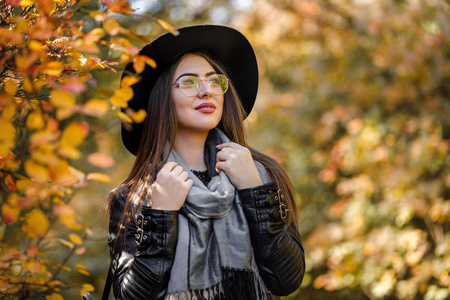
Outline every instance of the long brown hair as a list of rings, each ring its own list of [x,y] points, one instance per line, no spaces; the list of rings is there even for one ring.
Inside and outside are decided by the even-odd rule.
[[[149,194],[150,187],[158,171],[167,161],[168,155],[173,148],[176,135],[177,121],[171,93],[173,75],[181,60],[184,55],[180,55],[173,63],[171,67],[165,70],[157,80],[150,94],[146,119],[139,149],[133,166],[126,180],[117,188],[111,192],[108,202],[108,210],[113,204],[115,194],[122,188],[126,187],[128,192],[121,223],[125,229],[137,210],[131,208],[135,206],[140,207]],[[246,142],[243,123],[245,116],[245,112],[238,95],[230,79],[229,90],[224,95],[224,104],[222,118],[218,126],[234,142],[248,148],[251,152],[253,159],[260,162],[265,168],[271,180],[276,181],[285,194],[286,204],[289,209],[287,225],[292,225],[298,228],[297,209],[295,202],[295,194],[291,181],[281,166],[272,158],[248,146]],[[199,51],[188,52],[203,57],[213,68],[217,73],[227,75],[225,70],[219,62],[210,57],[207,53]],[[169,147],[167,152],[163,152],[166,145]]]

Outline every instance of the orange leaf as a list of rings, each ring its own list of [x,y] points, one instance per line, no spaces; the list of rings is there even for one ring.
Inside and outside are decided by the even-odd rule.
[[[156,19],[156,20],[162,27],[173,35],[175,36],[179,35],[179,31],[172,26],[172,25],[165,21],[160,19]]]
[[[145,60],[139,55],[138,55],[133,58],[133,67],[137,74],[141,74],[144,71],[145,67]]]
[[[26,261],[24,264],[24,268],[32,274],[44,274],[46,271],[46,269],[44,265],[39,261],[34,259],[35,260]]]
[[[146,64],[153,68],[156,68],[157,66],[155,61],[151,58],[147,56],[143,55],[139,56],[142,57]]]
[[[38,253],[38,249],[36,245],[30,245],[27,250],[27,256],[30,257],[35,257],[37,254]]]
[[[97,153],[93,153],[88,156],[87,161],[94,166],[96,166],[102,168],[108,168],[114,165],[115,163],[113,157],[107,154],[96,152]]]
[[[38,0],[38,2],[39,12],[49,16],[52,15],[56,7],[54,0]]]
[[[85,253],[86,249],[86,247],[82,246],[84,247],[81,247],[75,250],[75,252],[77,255],[81,255]]]

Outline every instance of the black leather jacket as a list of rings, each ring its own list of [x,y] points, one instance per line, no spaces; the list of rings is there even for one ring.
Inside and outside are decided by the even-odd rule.
[[[132,220],[129,228],[116,239],[117,233],[124,208],[127,191],[117,191],[110,213],[109,242],[112,264],[113,295],[118,299],[164,299],[174,258],[178,232],[178,211],[162,211],[144,207],[141,212],[142,217]],[[277,196],[278,187],[276,183],[270,183],[257,187],[238,191],[250,228],[251,241],[260,274],[270,292],[275,295],[283,296],[290,294],[299,288],[302,281],[305,269],[304,251],[298,231],[291,227],[287,228],[280,212],[280,206]],[[144,227],[140,222],[146,222]],[[143,230],[137,229],[143,226]]]

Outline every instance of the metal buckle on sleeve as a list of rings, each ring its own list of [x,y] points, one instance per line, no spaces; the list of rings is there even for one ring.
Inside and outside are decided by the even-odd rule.
[[[279,203],[279,211],[281,219],[284,220],[287,218],[287,213],[289,210],[285,204],[284,201],[284,197],[283,193],[281,189],[280,188],[277,192],[277,196],[275,196]]]
[[[137,233],[135,235],[137,244],[140,245],[142,242],[144,234],[143,230],[140,228],[138,228]]]
[[[145,220],[143,215],[138,215],[137,220],[137,227],[142,230],[144,225]]]

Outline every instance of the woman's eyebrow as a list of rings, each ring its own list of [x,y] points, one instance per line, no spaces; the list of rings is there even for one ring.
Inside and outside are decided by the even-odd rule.
[[[198,77],[200,76],[196,73],[184,73],[182,74],[178,77],[177,78],[174,82],[177,82],[181,77],[186,76],[194,76]],[[207,77],[214,74],[218,74],[216,73],[218,72],[212,71],[205,74],[206,78]]]

